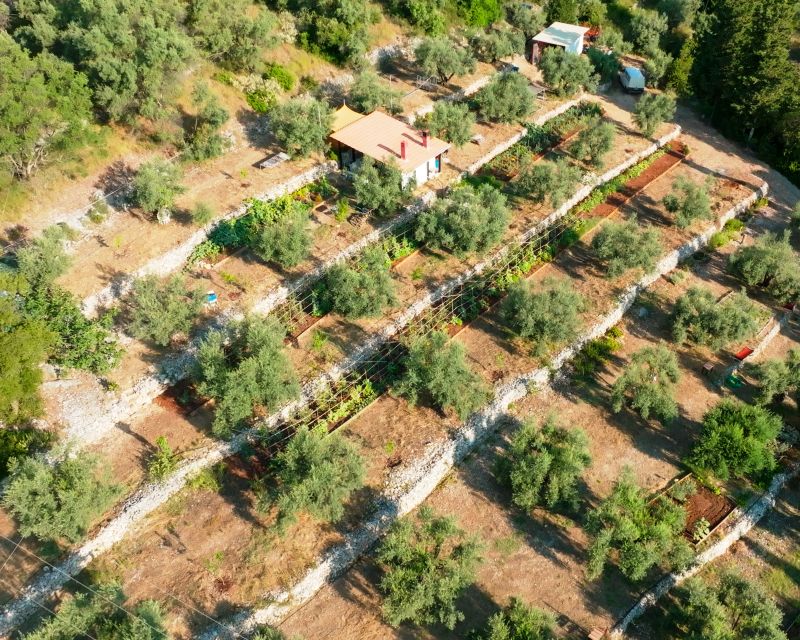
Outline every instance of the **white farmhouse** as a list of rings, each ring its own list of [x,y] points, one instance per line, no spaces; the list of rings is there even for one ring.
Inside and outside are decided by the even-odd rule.
[[[591,28],[560,22],[554,22],[548,27],[533,37],[533,44],[531,56],[531,62],[534,63],[539,60],[544,49],[549,46],[557,46],[572,54],[579,55],[583,52],[584,44],[584,37]]]
[[[393,163],[401,170],[403,186],[414,180],[419,186],[441,172],[443,159],[450,147],[449,143],[419,131],[407,124],[380,111],[375,111],[367,115],[358,114],[344,105],[334,115],[333,130],[329,137],[333,149],[337,154],[340,168],[349,169],[366,155],[381,163]]]

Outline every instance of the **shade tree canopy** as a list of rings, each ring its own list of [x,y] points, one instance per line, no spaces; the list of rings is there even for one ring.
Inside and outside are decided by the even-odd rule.
[[[676,108],[676,103],[674,97],[665,93],[646,93],[638,99],[633,116],[634,122],[643,135],[650,138],[662,123],[667,122],[672,120],[675,114]]]
[[[760,327],[761,314],[757,306],[743,293],[735,292],[720,302],[709,289],[698,287],[692,287],[676,301],[671,317],[673,339],[679,344],[689,340],[696,344],[706,346],[716,350],[754,335]]]
[[[486,401],[489,394],[486,385],[478,374],[471,369],[466,361],[464,347],[458,342],[448,342],[448,335],[439,331],[435,331],[427,336],[415,339],[409,346],[408,354],[404,360],[404,372],[394,388],[395,392],[414,405],[422,399],[427,399],[442,411],[452,410],[460,419],[464,419]]]
[[[311,97],[297,97],[275,106],[269,113],[269,124],[280,145],[293,157],[306,157],[315,152],[324,152],[327,148],[327,138],[331,130],[332,118],[332,111],[326,103]]]
[[[652,416],[663,422],[668,422],[678,416],[678,408],[675,399],[676,386],[680,378],[680,372],[677,359],[673,351],[661,344],[656,346],[645,347],[632,354],[629,362],[612,387],[610,398],[612,410],[619,413],[626,405],[638,413],[646,420]]]
[[[535,100],[527,79],[520,73],[504,72],[495,75],[490,82],[477,93],[475,98],[480,114],[483,119],[495,122],[511,123],[522,121],[535,111]]]
[[[283,268],[290,268],[299,264],[308,257],[312,243],[312,238],[308,228],[309,222],[309,212],[304,206],[291,206],[282,214],[272,219],[264,221],[251,241],[251,246],[254,252],[258,257],[267,262],[273,262]]]
[[[128,329],[133,336],[143,340],[149,340],[159,346],[167,346],[176,334],[188,334],[195,322],[203,303],[203,294],[200,290],[188,288],[183,276],[174,276],[162,282],[155,276],[151,275],[137,279],[134,283],[129,302],[129,314]]]
[[[415,125],[427,127],[431,134],[460,147],[469,142],[472,136],[475,122],[475,115],[471,112],[466,104],[440,100],[435,103],[433,111],[418,125],[415,121]]]
[[[539,428],[532,419],[524,422],[514,434],[507,454],[498,461],[497,470],[498,478],[511,488],[513,504],[528,512],[537,507],[554,508],[560,506],[576,508],[578,500],[577,483],[591,461],[588,437],[581,428],[569,429],[558,426],[555,416],[549,416]]]
[[[589,91],[595,91],[600,78],[594,73],[594,68],[590,60],[584,56],[579,56],[566,52],[562,47],[547,47],[542,54],[539,64],[545,82],[559,97],[570,97],[575,95],[584,88]]]
[[[757,400],[760,404],[768,404],[775,401],[778,397],[791,392],[796,394],[800,387],[800,350],[792,348],[784,359],[771,359],[756,364],[748,369],[748,373],[754,378],[760,389],[760,394]]]
[[[511,3],[506,7],[508,23],[517,29],[521,31],[526,39],[531,38],[544,28],[545,17],[544,13],[533,5],[524,3]]]
[[[413,183],[409,183],[404,187],[402,183],[402,173],[395,163],[379,163],[369,157],[364,157],[360,163],[353,179],[356,201],[360,207],[381,216],[388,216],[397,213],[401,206],[407,203],[411,196],[413,188]]]
[[[47,162],[60,153],[72,151],[79,146],[85,137],[91,117],[91,95],[85,75],[75,71],[72,65],[47,52],[32,56],[15,42],[8,33],[0,30],[0,75],[3,79],[3,87],[0,93],[0,160],[17,179],[28,179]]]
[[[669,621],[674,625],[675,635],[688,640],[734,640],[738,638],[756,638],[760,640],[786,640],[787,636],[782,628],[783,614],[775,602],[759,584],[730,571],[725,571],[719,580],[712,583],[700,577],[691,578],[678,593],[678,613]]]
[[[512,597],[508,605],[490,617],[484,630],[474,634],[474,640],[556,640],[556,624],[553,614],[547,611],[525,604],[522,600]]]
[[[676,223],[679,228],[686,228],[695,221],[713,219],[709,191],[710,183],[696,183],[682,176],[673,182],[672,192],[663,198],[663,202],[667,211],[674,214]]]
[[[85,536],[89,528],[104,512],[120,493],[120,488],[112,483],[107,473],[99,467],[97,458],[85,453],[63,456],[51,464],[45,460],[33,457],[15,458],[9,462],[9,482],[2,499],[2,504],[15,519],[19,526],[19,532],[23,537],[34,536],[42,541],[62,541],[77,542]]]
[[[379,247],[372,247],[365,250],[359,261],[351,265],[341,264],[333,265],[324,278],[325,288],[319,299],[321,306],[347,318],[375,317],[382,314],[386,308],[397,304],[395,286],[390,273],[390,260],[385,250]]]
[[[527,197],[536,203],[543,203],[548,198],[552,207],[559,207],[572,195],[580,181],[582,174],[580,167],[571,164],[566,158],[562,157],[553,162],[546,161],[530,162],[524,164],[517,178],[513,183],[513,187],[516,192]]]
[[[458,528],[453,518],[435,514],[428,506],[419,508],[416,518],[408,516],[395,522],[378,550],[377,558],[383,569],[380,587],[384,595],[383,616],[393,627],[408,622],[419,625],[440,624],[452,630],[465,616],[456,606],[456,600],[475,579],[477,569],[481,561],[479,541]]]
[[[553,346],[569,341],[575,337],[581,325],[580,315],[586,306],[583,296],[565,279],[546,279],[541,286],[535,288],[527,281],[521,281],[512,286],[502,304],[500,314],[503,321],[512,332],[524,339],[534,343],[534,353],[542,356]]]
[[[779,417],[762,407],[747,404],[731,399],[724,399],[704,415],[701,435],[690,453],[688,461],[691,466],[705,472],[710,472],[719,478],[724,480],[730,477],[756,476],[771,472],[776,466],[776,440],[782,428],[782,421]]]
[[[585,527],[590,537],[589,558],[587,572],[591,580],[599,577],[611,560],[615,559],[620,571],[631,581],[643,580],[654,566],[664,570],[685,569],[693,557],[693,551],[682,535],[687,516],[684,507],[662,495],[650,502],[646,491],[637,485],[632,470],[625,466],[610,495],[588,514]]]
[[[218,331],[210,331],[201,342],[198,348],[196,363],[191,374],[199,395],[216,400],[212,430],[216,436],[229,436],[235,428],[251,416],[258,406],[271,413],[285,402],[297,397],[300,391],[295,371],[285,352],[283,341],[285,329],[274,317],[250,316],[241,321],[234,323],[228,335]]]
[[[478,32],[470,39],[470,43],[477,59],[483,62],[493,63],[504,57],[524,53],[525,43],[525,37],[522,32],[516,29],[502,28],[492,28],[485,32]]]
[[[476,62],[472,52],[452,39],[445,37],[425,38],[415,49],[415,59],[416,63],[424,74],[431,77],[437,78],[440,83],[444,84],[450,81],[453,76],[466,74],[474,71]]]
[[[570,152],[577,158],[598,167],[603,166],[603,158],[612,150],[617,128],[612,123],[604,121],[599,117],[593,117],[587,123],[585,127],[579,132],[577,137],[570,147]]]
[[[753,244],[741,247],[729,257],[729,269],[749,286],[765,286],[768,292],[780,302],[789,302],[795,300],[800,293],[800,260],[790,244],[790,236],[787,231],[782,237],[767,232],[756,240]]]
[[[380,107],[390,113],[398,113],[402,111],[402,105],[400,101],[403,93],[392,88],[379,78],[377,73],[368,69],[363,71],[357,76],[348,93],[348,102],[357,110],[363,113],[371,113]]]
[[[592,240],[591,246],[597,257],[604,263],[608,277],[615,278],[620,276],[632,269],[641,269],[647,273],[655,267],[656,261],[662,252],[661,235],[658,230],[650,227],[641,227],[634,218],[623,222],[606,222]]]
[[[363,486],[365,475],[365,465],[356,445],[337,432],[329,434],[325,428],[312,429],[301,427],[274,460],[272,467],[275,476],[264,480],[258,490],[260,510],[266,510],[274,506],[276,510],[276,526],[279,532],[284,532],[288,526],[295,523],[299,514],[307,513],[314,518],[326,522],[337,522],[343,517],[345,504],[354,491]]]
[[[180,183],[181,173],[179,166],[166,160],[160,159],[155,159],[142,164],[139,168],[131,184],[131,198],[135,206],[139,207],[146,213],[155,214],[164,209],[170,209],[174,206],[175,198],[186,190]]]
[[[433,248],[449,250],[460,256],[475,252],[484,252],[497,244],[507,229],[510,215],[505,196],[497,189],[485,183],[476,188],[469,185],[460,186],[452,191],[449,196],[439,199],[431,206],[418,215],[414,238]]]

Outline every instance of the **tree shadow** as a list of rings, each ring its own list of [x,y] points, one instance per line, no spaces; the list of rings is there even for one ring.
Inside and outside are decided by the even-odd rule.
[[[123,161],[119,160],[110,164],[100,175],[94,185],[95,188],[101,191],[106,198],[108,204],[116,209],[123,209],[128,203],[128,198],[129,186],[137,172],[129,165]]]

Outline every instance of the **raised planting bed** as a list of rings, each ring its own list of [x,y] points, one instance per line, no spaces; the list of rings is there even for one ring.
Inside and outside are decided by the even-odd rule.
[[[665,489],[657,494],[651,503],[662,496],[683,507],[686,512],[686,521],[683,534],[688,541],[695,545],[699,545],[721,526],[736,507],[735,502],[719,488],[715,491],[701,483],[697,477],[690,473],[676,480]]]

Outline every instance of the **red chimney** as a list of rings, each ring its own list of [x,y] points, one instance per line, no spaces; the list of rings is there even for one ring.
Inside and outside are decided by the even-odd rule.
[[[426,131],[422,131],[422,143],[423,147],[427,147],[428,145],[428,132]]]
[[[401,159],[405,159],[406,157],[406,145],[405,141],[401,141],[400,150],[400,155]]]

